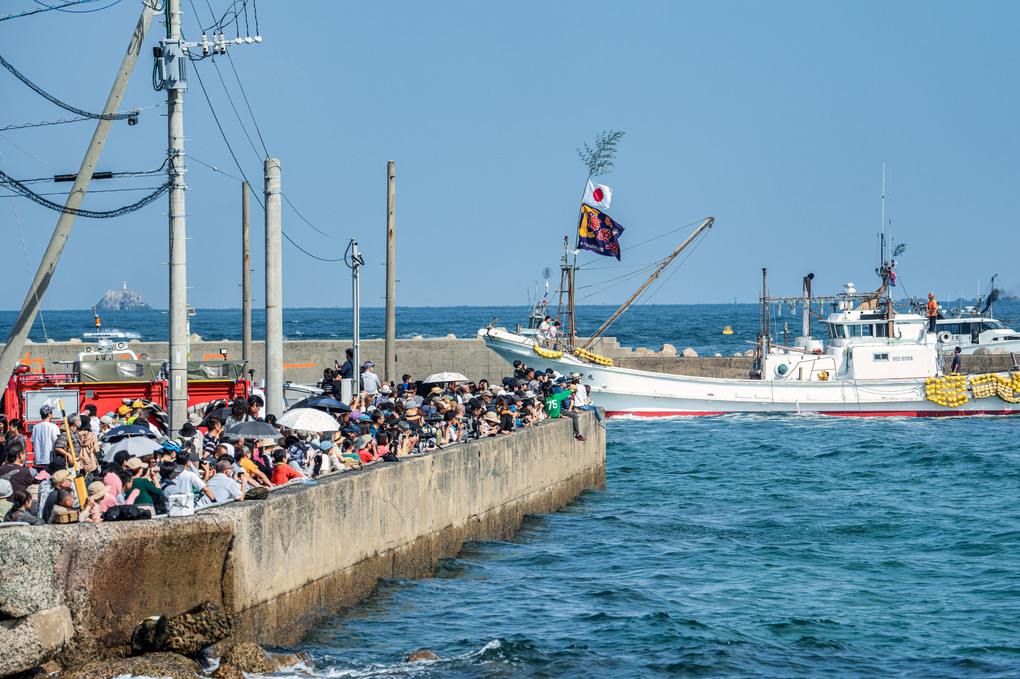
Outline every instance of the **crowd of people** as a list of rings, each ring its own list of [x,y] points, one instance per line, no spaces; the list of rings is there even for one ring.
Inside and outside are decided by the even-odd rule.
[[[263,414],[264,401],[257,395],[231,401],[227,417],[192,414],[178,432],[168,435],[155,424],[151,407],[139,400],[100,417],[90,403],[58,425],[51,406],[43,406],[30,437],[35,464],[28,466],[23,422],[0,417],[0,431],[3,435],[0,472],[0,520],[39,525],[53,523],[97,523],[102,521],[145,518],[167,513],[175,502],[195,508],[219,503],[265,498],[272,487],[313,480],[325,474],[359,468],[381,461],[394,461],[471,439],[510,435],[550,417],[569,417],[573,422],[573,436],[583,442],[578,420],[580,412],[593,410],[602,426],[602,414],[589,401],[589,389],[580,383],[581,375],[538,371],[515,360],[514,373],[495,386],[483,379],[476,382],[450,381],[424,385],[405,373],[399,383],[380,380],[370,360],[360,366],[360,389],[347,403],[342,402],[344,378],[354,376],[350,350],[345,363],[324,371],[320,386],[327,401],[316,405],[336,420],[319,432],[279,427],[275,414]],[[112,429],[129,423],[149,429],[156,442],[147,454],[132,454],[105,435]],[[264,435],[244,435],[245,425],[251,422],[265,422]]]

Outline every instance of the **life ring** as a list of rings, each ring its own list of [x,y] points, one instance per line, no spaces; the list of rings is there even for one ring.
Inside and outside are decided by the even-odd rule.
[[[952,337],[951,333],[947,331],[940,331],[937,336],[939,342],[943,343],[947,343],[951,341]]]

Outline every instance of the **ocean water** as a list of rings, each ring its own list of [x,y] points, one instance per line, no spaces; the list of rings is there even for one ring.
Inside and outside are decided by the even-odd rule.
[[[315,627],[298,647],[312,656],[317,677],[1020,677],[1020,462],[1014,421],[1000,418],[928,420],[735,415],[657,420],[610,420],[606,492],[588,492],[555,514],[529,517],[513,542],[469,542],[457,557],[441,562],[427,581],[383,581],[362,604]],[[441,659],[408,665],[402,660],[418,647],[432,649]]]
[[[759,330],[758,304],[709,304],[655,305],[649,304],[630,308],[605,334],[617,337],[622,345],[659,350],[664,343],[671,343],[679,350],[690,346],[703,356],[718,353],[729,355],[749,349]],[[415,336],[438,337],[453,334],[458,337],[471,337],[495,318],[497,324],[511,329],[517,324],[527,327],[528,308],[524,307],[397,307],[397,337],[407,339]],[[288,308],[283,310],[284,339],[337,339],[352,337],[352,311],[348,308]],[[163,310],[106,312],[101,315],[104,329],[122,331],[132,338],[150,341],[165,341],[168,336],[168,316]],[[63,341],[94,329],[92,310],[46,311],[34,324],[29,338],[41,343],[48,338]],[[191,331],[207,340],[240,340],[242,331],[240,309],[198,309],[191,321]],[[615,311],[615,307],[581,304],[575,311],[578,334],[591,334]],[[384,308],[365,308],[360,314],[360,334],[363,339],[383,338],[385,326]],[[773,335],[781,340],[786,325],[791,338],[800,332],[802,320],[787,306],[773,305]],[[1020,301],[1005,300],[995,305],[996,316],[1016,328],[1020,327]],[[0,340],[7,337],[17,317],[17,311],[0,311]],[[253,309],[252,337],[258,341],[264,338],[264,311]],[[735,332],[731,335],[721,334],[727,325]],[[812,335],[825,334],[814,324]]]

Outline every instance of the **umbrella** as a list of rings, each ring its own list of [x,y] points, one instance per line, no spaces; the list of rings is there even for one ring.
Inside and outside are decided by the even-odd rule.
[[[123,450],[128,452],[133,457],[142,457],[153,454],[158,450],[162,449],[161,445],[152,439],[136,436],[122,439],[111,446],[105,453],[104,460],[108,461],[112,460],[115,454]]]
[[[280,433],[274,426],[262,421],[257,420],[240,423],[232,426],[224,432],[232,438],[257,439],[267,438],[276,439],[280,438]]]
[[[98,440],[106,442],[118,441],[124,438],[137,437],[147,437],[155,439],[158,436],[148,428],[138,425],[122,425],[111,429],[101,436]]]
[[[310,408],[327,411],[350,412],[351,408],[342,402],[328,397],[320,397],[322,396],[303,399],[294,404],[290,409],[305,408]]]
[[[332,416],[325,412],[312,408],[295,408],[288,411],[277,420],[277,425],[293,429],[310,432],[332,432],[339,430],[339,424]]]
[[[225,422],[230,414],[231,410],[229,407],[223,407],[211,411],[206,414],[199,426],[203,426],[208,427],[208,418],[215,416],[220,419],[221,422]]]
[[[459,382],[465,382],[469,381],[467,377],[459,373],[453,372],[442,372],[431,375],[422,381],[426,384],[431,383],[443,383],[456,381]]]

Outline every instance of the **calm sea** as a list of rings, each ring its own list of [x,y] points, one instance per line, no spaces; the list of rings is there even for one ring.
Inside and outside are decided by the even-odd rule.
[[[1020,455],[1015,444],[1020,420],[999,418],[929,420],[740,415],[653,420],[612,419],[608,425],[608,491],[587,493],[555,514],[529,517],[513,542],[475,542],[437,566],[432,580],[382,582],[362,604],[315,627],[298,647],[313,657],[316,677],[893,677],[1020,677]],[[626,345],[658,349],[665,341],[705,353],[744,351],[757,332],[757,305],[641,306],[626,314],[612,332]],[[507,327],[526,320],[525,308],[400,308],[399,336],[470,336],[495,316]],[[349,337],[349,309],[289,309],[283,314],[288,338]],[[241,321],[237,310],[198,310],[191,329],[209,339],[239,338]],[[105,323],[146,339],[165,339],[166,315],[155,312],[104,315]],[[90,329],[91,312],[48,312],[48,336],[64,339]],[[593,330],[612,308],[581,307],[578,314],[581,332]],[[382,309],[366,309],[361,316],[364,337],[382,336]],[[402,658],[423,646],[441,656],[439,661],[406,666]],[[1004,303],[995,314],[1016,326],[1017,303]],[[777,321],[795,331],[801,322],[786,309]],[[0,314],[0,324],[9,327],[15,314]],[[725,324],[735,335],[720,335]]]

